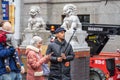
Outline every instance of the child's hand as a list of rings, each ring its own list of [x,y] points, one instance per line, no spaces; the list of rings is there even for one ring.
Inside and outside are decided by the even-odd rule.
[[[25,69],[22,65],[21,67],[21,73],[24,74],[25,73]]]

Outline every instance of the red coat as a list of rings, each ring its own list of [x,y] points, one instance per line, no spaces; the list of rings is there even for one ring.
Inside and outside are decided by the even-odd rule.
[[[34,76],[35,72],[41,72],[42,70],[42,64],[46,62],[47,60],[48,62],[48,57],[47,56],[43,57],[41,56],[43,55],[39,52],[38,51],[40,50],[35,49],[35,46],[34,49],[27,48],[26,52],[27,56],[27,80],[44,80],[44,77],[42,76]]]

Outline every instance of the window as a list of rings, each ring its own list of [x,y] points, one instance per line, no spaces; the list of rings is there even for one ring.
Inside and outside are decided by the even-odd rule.
[[[90,15],[78,15],[78,19],[79,18],[81,23],[90,23]]]

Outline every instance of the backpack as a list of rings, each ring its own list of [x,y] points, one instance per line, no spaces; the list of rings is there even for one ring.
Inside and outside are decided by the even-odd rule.
[[[44,63],[42,64],[43,74],[45,76],[49,76],[50,70],[48,66],[49,65]]]

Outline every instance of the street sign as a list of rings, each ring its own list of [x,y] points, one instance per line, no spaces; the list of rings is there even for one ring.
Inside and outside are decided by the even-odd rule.
[[[2,8],[3,20],[9,20],[9,1],[2,1]]]

